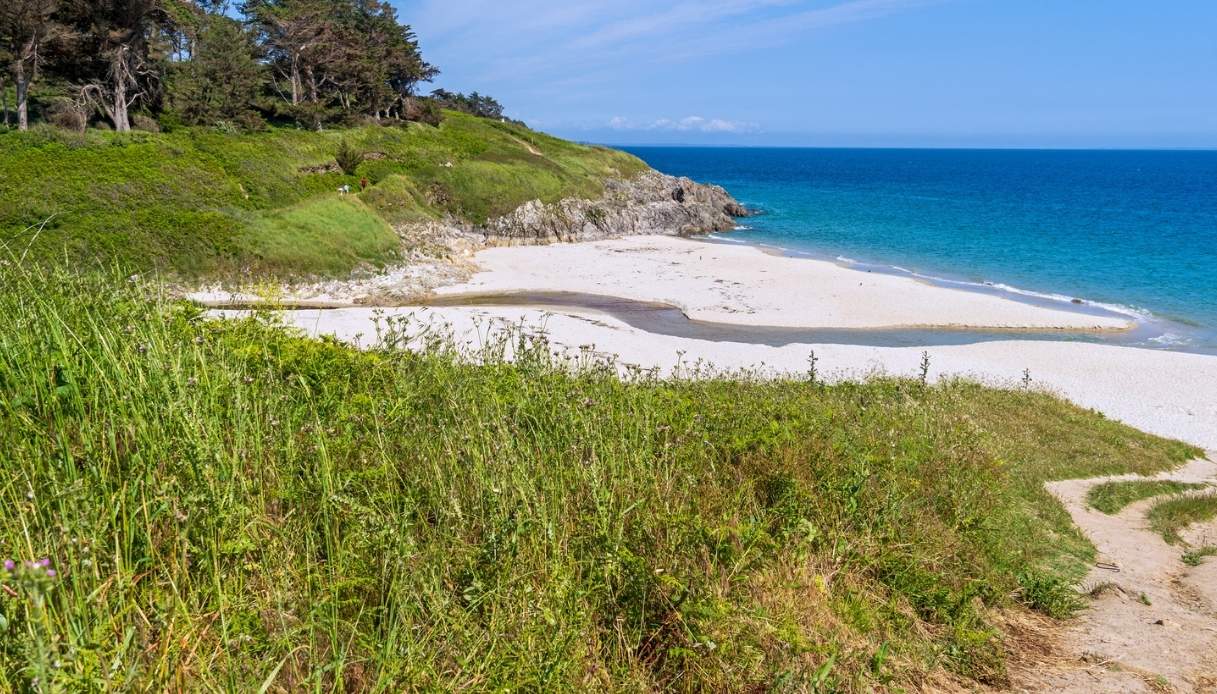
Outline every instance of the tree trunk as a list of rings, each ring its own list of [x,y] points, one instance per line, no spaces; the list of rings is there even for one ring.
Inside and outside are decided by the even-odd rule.
[[[118,79],[114,86],[114,100],[112,112],[115,130],[118,132],[128,132],[131,130],[128,111],[126,89],[125,83],[122,79]]]
[[[131,130],[128,110],[129,106],[127,89],[130,70],[127,60],[128,47],[124,45],[117,50],[111,72],[112,88],[112,107],[110,112],[114,127],[117,132],[127,132]]]
[[[299,66],[299,62],[297,58],[293,57],[291,63],[291,71],[290,75],[291,87],[291,97],[293,106],[300,104],[301,80]]]
[[[20,130],[28,130],[29,125],[28,120],[28,96],[29,80],[25,73],[24,60],[18,59],[15,63],[15,78],[17,110],[18,126]]]
[[[309,86],[310,101],[314,103],[319,102],[319,92],[315,74],[311,67],[305,71],[308,78]]]
[[[10,126],[10,117],[7,98],[7,85],[3,75],[0,73],[0,109],[2,109],[3,115],[3,124],[6,129]]]

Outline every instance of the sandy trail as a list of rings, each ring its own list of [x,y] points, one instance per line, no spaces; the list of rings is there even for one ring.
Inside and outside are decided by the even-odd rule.
[[[1098,561],[1082,585],[1097,595],[1083,614],[1066,626],[1061,643],[1064,656],[1060,665],[1016,674],[1017,688],[1026,691],[1083,692],[1135,692],[1142,691],[1217,692],[1217,559],[1209,559],[1197,567],[1189,567],[1180,559],[1186,547],[1171,546],[1147,528],[1146,514],[1158,499],[1143,500],[1110,517],[1087,506],[1085,497],[1092,487],[1110,480],[1151,479],[1217,483],[1217,453],[1210,453],[1210,459],[1194,462],[1177,471],[1146,478],[1127,476],[1064,481],[1048,484],[1049,490],[1064,504],[1073,519],[1098,549]]]

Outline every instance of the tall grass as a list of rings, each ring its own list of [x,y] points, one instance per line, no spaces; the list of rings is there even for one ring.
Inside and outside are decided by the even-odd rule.
[[[264,319],[209,322],[195,308],[162,300],[155,286],[63,272],[22,270],[10,264],[0,278],[0,555],[15,560],[13,572],[0,572],[0,690],[83,691],[94,690],[371,691],[432,690],[868,690],[954,680],[1001,683],[1007,642],[999,615],[1027,604],[1056,605],[1065,585],[1054,571],[1067,529],[1033,490],[1052,471],[1153,470],[1171,467],[1194,451],[1135,432],[1039,394],[893,380],[830,387],[792,380],[620,378],[608,363],[556,358],[542,339],[518,338],[510,365],[487,351],[480,366],[443,344],[421,354],[385,349],[362,350],[295,337]],[[1096,440],[1093,454],[1051,442]]]
[[[1185,483],[1166,480],[1134,480],[1128,481],[1107,482],[1096,486],[1088,492],[1087,503],[1093,508],[1109,515],[1116,514],[1133,503],[1158,496],[1177,495],[1184,492],[1205,489],[1209,485],[1193,483]]]
[[[1162,501],[1154,505],[1147,514],[1147,519],[1152,530],[1160,534],[1169,544],[1180,544],[1184,542],[1182,535],[1183,531],[1192,524],[1201,523],[1217,518],[1217,495],[1209,494],[1192,494]]]

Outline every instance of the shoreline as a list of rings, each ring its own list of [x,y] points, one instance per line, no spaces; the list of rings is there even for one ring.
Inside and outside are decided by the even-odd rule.
[[[806,378],[810,357],[815,356],[820,378],[826,382],[858,381],[875,376],[918,377],[924,357],[930,362],[929,381],[962,378],[997,388],[1027,387],[1047,391],[1141,430],[1217,451],[1217,357],[1176,352],[1076,342],[1009,340],[960,345],[896,347],[819,344],[793,344],[774,346],[665,336],[641,331],[613,317],[591,312],[554,312],[536,309],[451,307],[439,308],[359,308],[286,311],[281,314],[286,324],[314,337],[326,335],[357,345],[369,346],[377,338],[377,326],[389,323],[405,328],[409,338],[398,346],[422,347],[426,336],[446,335],[453,344],[475,351],[512,335],[544,335],[553,350],[573,359],[590,356],[614,360],[623,373],[637,369],[668,377],[717,377]],[[248,315],[243,311],[212,311],[212,315],[226,318]]]
[[[1131,321],[1040,307],[959,289],[935,287],[910,279],[846,269],[825,261],[769,255],[747,244],[719,244],[662,236],[644,236],[583,243],[485,248],[473,257],[479,267],[467,280],[438,288],[433,304],[459,304],[473,294],[499,296],[513,292],[595,294],[620,302],[664,307],[696,325],[730,326],[735,340],[646,330],[619,315],[578,306],[465,305],[323,306],[283,312],[285,322],[313,336],[328,335],[360,345],[376,338],[378,321],[400,321],[423,334],[448,334],[455,345],[484,346],[506,332],[543,333],[556,350],[574,356],[590,353],[661,374],[740,375],[803,379],[813,354],[826,381],[857,380],[876,375],[916,376],[925,354],[930,364],[929,380],[962,377],[992,386],[1041,388],[1140,429],[1217,450],[1217,356],[1081,340],[1085,335],[1125,335]],[[998,339],[952,344],[848,344],[816,342],[815,330],[874,334],[937,318],[967,326],[962,332],[1007,333]],[[765,343],[766,330],[810,331],[808,340]],[[1043,340],[1025,339],[1017,330],[1049,335]],[[215,310],[213,316],[242,315],[240,310]]]
[[[1207,330],[1201,325],[1181,318],[1157,314],[1149,310],[1129,305],[1089,299],[1052,292],[1026,289],[1003,282],[971,280],[953,277],[948,273],[938,275],[926,274],[897,265],[866,261],[829,253],[785,247],[756,241],[734,239],[716,231],[693,238],[709,243],[751,246],[779,257],[801,258],[831,263],[845,269],[909,279],[932,286],[971,292],[1044,308],[1057,309],[1089,315],[1113,317],[1133,321],[1137,331],[1144,334],[1143,340],[1133,346],[1189,353],[1217,355],[1217,330]]]
[[[827,260],[748,243],[720,242],[708,237],[628,236],[604,241],[529,247],[486,248],[477,252],[473,260],[480,268],[468,281],[437,287],[432,298],[444,302],[456,294],[491,295],[518,292],[587,294],[667,304],[682,310],[690,319],[757,326],[830,329],[1021,330],[1075,332],[1128,332],[1138,325],[1133,316],[1106,311],[1081,310],[1076,305],[1044,306],[956,286],[941,286],[908,276],[852,268]]]

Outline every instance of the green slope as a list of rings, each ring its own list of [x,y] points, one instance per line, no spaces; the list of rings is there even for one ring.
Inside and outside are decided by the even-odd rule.
[[[508,212],[532,198],[551,202],[567,196],[597,196],[606,177],[635,175],[647,168],[640,160],[622,152],[573,144],[517,126],[449,112],[443,126],[371,127],[319,133],[288,129],[241,135],[198,129],[124,135],[95,131],[80,136],[47,128],[28,133],[0,133],[0,243],[35,260],[66,256],[71,260],[115,262],[131,271],[163,270],[185,277],[230,276],[245,272],[285,276],[340,275],[360,266],[391,262],[400,247],[392,225],[450,215],[474,223]],[[343,140],[369,155],[354,176],[303,170],[328,164]],[[337,188],[347,183],[357,190],[361,176],[374,184],[366,193],[339,199]]]
[[[25,691],[36,677],[44,691],[285,691],[920,691],[955,682],[1002,684],[1004,653],[1016,645],[1001,613],[1030,606],[1059,616],[1078,603],[1066,580],[1082,577],[1094,553],[1042,485],[1044,480],[1169,469],[1199,451],[1149,436],[1039,393],[893,380],[827,387],[793,380],[621,381],[612,368],[557,362],[544,341],[521,340],[519,362],[472,366],[449,352],[359,351],[331,342],[301,339],[260,321],[200,321],[196,307],[157,302],[158,287],[75,274],[16,269],[0,279],[0,556],[19,563],[50,558],[56,577],[37,567],[0,574],[0,691]]]

